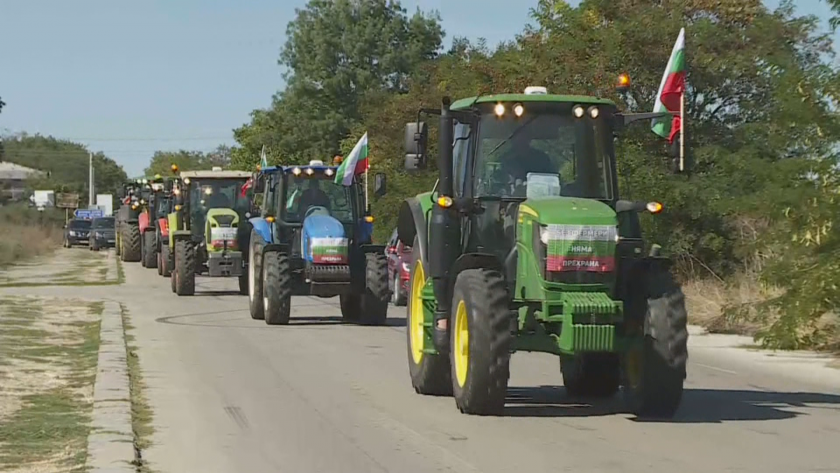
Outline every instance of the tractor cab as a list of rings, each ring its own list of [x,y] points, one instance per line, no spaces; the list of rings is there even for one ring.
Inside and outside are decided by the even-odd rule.
[[[244,264],[241,249],[247,246],[249,230],[245,223],[250,206],[249,201],[242,191],[243,186],[252,175],[246,171],[225,171],[218,167],[208,171],[185,171],[180,173],[180,179],[173,190],[176,200],[173,212],[168,217],[170,249],[174,255],[174,274],[176,278],[173,288],[180,295],[191,295],[194,291],[194,274],[206,274],[212,277],[242,277]],[[240,292],[245,291],[242,280],[240,282]],[[179,248],[182,256],[179,260]]]
[[[387,262],[384,258],[384,248],[372,244],[373,218],[369,213],[364,180],[354,178],[348,186],[337,180],[338,167],[325,165],[321,160],[314,160],[307,165],[266,167],[257,174],[253,201],[261,203],[259,213],[250,219],[255,231],[251,238],[251,288],[258,288],[250,293],[252,318],[264,318],[268,324],[288,324],[288,298],[292,293],[284,288],[293,286],[298,293],[323,297],[341,296],[342,312],[349,320],[380,323],[385,320],[388,299]],[[268,300],[267,307],[258,292],[283,285],[282,298]],[[381,196],[385,191],[385,175],[376,174],[374,195]],[[372,274],[382,274],[385,279],[374,282],[366,281],[367,268],[378,268]],[[261,264],[280,264],[276,271],[261,270]],[[277,274],[284,275],[282,281],[274,279]],[[275,256],[282,255],[282,264]]]

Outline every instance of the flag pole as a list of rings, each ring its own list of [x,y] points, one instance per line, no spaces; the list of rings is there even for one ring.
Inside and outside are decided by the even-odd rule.
[[[684,165],[684,146],[685,148],[684,136],[685,126],[686,126],[684,117],[685,101],[685,90],[680,94],[680,138],[680,171],[682,172],[685,170]]]
[[[365,195],[366,213],[370,215],[370,206],[368,192],[368,169],[366,169],[365,172],[364,176],[365,180]]]

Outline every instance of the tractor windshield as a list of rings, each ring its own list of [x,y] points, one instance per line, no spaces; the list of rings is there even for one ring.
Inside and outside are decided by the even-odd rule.
[[[607,125],[600,119],[580,119],[573,116],[569,106],[537,106],[533,104],[520,118],[509,113],[500,118],[493,113],[482,115],[479,127],[474,170],[473,195],[477,197],[487,196],[525,198],[531,195],[557,195],[606,200],[612,199],[611,156],[612,136]]]
[[[242,217],[249,209],[249,203],[246,197],[241,196],[241,188],[247,179],[205,179],[195,178],[190,183],[190,209],[193,231],[202,233],[205,223],[205,217],[209,209],[218,209],[225,208],[234,210]]]
[[[283,209],[283,221],[291,223],[300,223],[312,209],[320,207],[342,223],[353,223],[352,193],[356,191],[354,187],[347,187],[335,183],[332,177],[318,176],[307,177],[287,175],[285,181],[285,205]]]

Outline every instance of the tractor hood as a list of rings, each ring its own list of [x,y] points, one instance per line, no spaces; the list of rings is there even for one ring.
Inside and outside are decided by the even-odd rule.
[[[528,200],[519,205],[519,225],[532,225],[534,221],[541,227],[533,233],[535,244],[545,259],[545,270],[549,280],[563,280],[562,276],[555,277],[551,274],[576,273],[612,273],[615,269],[615,254],[618,236],[616,212],[604,203],[595,200],[565,197],[552,197]]]
[[[617,226],[617,217],[615,211],[606,204],[598,200],[569,197],[545,197],[525,200],[520,206],[519,211],[532,216],[542,225],[552,224],[575,225],[592,225],[599,226],[604,225]]]
[[[301,243],[304,259],[308,262],[318,264],[347,264],[348,258],[348,239],[346,235],[344,225],[332,216],[324,214],[314,214],[306,217],[303,223]]]

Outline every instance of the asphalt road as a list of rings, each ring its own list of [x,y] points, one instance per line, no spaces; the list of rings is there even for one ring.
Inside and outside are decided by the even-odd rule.
[[[781,375],[768,367],[692,340],[687,388],[678,418],[665,422],[642,422],[623,412],[619,399],[590,404],[566,398],[556,358],[545,355],[514,354],[505,416],[492,418],[461,415],[452,399],[415,395],[409,380],[404,326],[405,308],[391,308],[389,328],[342,325],[337,299],[294,297],[291,325],[274,327],[249,319],[246,297],[235,295],[236,281],[199,278],[196,296],[180,298],[170,292],[169,281],[137,264],[126,264],[126,285],[84,289],[87,293],[122,302],[129,311],[154,417],[153,445],[142,453],[152,469],[161,472],[401,472],[700,472],[734,471],[781,472],[840,471],[840,386],[833,377]]]

